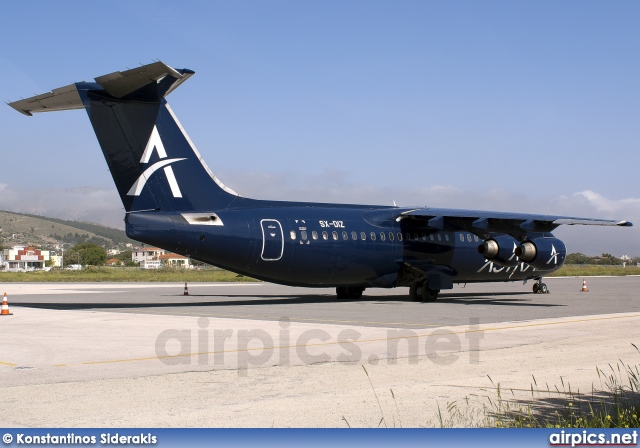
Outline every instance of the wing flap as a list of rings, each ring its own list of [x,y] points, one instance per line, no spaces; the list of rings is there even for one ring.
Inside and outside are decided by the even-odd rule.
[[[609,220],[577,218],[559,218],[554,221],[555,224],[560,225],[584,225],[607,226],[631,227],[634,225],[628,221],[619,221]]]

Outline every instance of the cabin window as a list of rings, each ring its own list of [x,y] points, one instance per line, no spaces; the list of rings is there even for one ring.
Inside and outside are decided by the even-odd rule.
[[[413,236],[415,241],[419,241],[419,237],[417,233],[416,234],[415,232]]]
[[[421,236],[423,242],[426,242],[427,241],[427,237],[426,234],[422,233]]]
[[[479,242],[479,239],[477,235],[474,235],[474,238],[475,242]]]
[[[467,240],[470,244],[472,242],[472,238],[470,234],[467,234]]]
[[[437,237],[438,241],[442,241],[442,239],[441,234],[437,234]]]
[[[366,234],[365,232],[361,232],[360,234],[361,238],[361,240],[364,240],[362,241],[366,240]]]
[[[313,240],[317,240],[318,239],[318,235],[316,231],[312,231],[312,238]]]
[[[376,236],[375,232],[371,232],[370,235],[372,241],[375,241],[376,240]]]
[[[345,230],[344,232],[343,230],[342,235],[343,240],[348,240],[348,234]]]
[[[380,232],[380,239],[381,241],[385,241],[386,237],[384,232]]]
[[[322,237],[324,240],[328,240],[328,233],[325,231],[322,232]]]
[[[354,231],[352,231],[351,234],[352,240],[357,240],[357,233]]]
[[[338,233],[335,231],[333,231],[332,234],[333,240],[338,240]]]
[[[293,230],[291,230],[290,233],[290,238],[293,240],[297,239],[296,238],[296,232]]]
[[[390,241],[394,241],[394,234],[393,232],[389,232],[389,237]]]
[[[410,233],[407,232],[406,235],[406,239],[407,241],[411,241],[411,237]]]
[[[403,239],[402,233],[401,232],[397,232],[397,237],[398,241],[402,241]]]
[[[307,240],[307,232],[305,231],[301,231],[301,239],[305,241]]]
[[[461,234],[458,236],[460,237],[460,241],[463,242],[464,242],[464,236],[465,235]]]
[[[434,235],[432,234],[429,235],[430,241],[434,241]]]
[[[449,235],[447,234],[445,234],[445,239],[448,243],[449,239]]]

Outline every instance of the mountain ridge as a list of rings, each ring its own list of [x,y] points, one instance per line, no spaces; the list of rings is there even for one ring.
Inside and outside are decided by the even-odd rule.
[[[0,210],[0,245],[7,247],[15,245],[27,245],[43,247],[51,247],[62,244],[71,245],[84,242],[90,242],[108,248],[140,243],[128,238],[123,230],[113,228],[102,224],[83,221],[76,221],[53,218],[37,215]]]

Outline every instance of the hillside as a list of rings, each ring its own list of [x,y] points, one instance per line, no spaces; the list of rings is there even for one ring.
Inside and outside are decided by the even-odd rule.
[[[127,237],[124,231],[93,223],[65,220],[40,216],[3,211],[0,211],[0,245],[6,247],[14,245],[29,245],[41,247],[46,247],[58,244],[65,243],[72,245],[84,241],[108,247],[123,246],[128,243],[137,244]]]

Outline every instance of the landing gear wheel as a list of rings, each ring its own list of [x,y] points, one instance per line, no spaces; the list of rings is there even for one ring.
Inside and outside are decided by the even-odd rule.
[[[412,301],[427,302],[433,302],[437,300],[437,297],[440,291],[439,290],[429,289],[427,281],[417,281],[410,285],[410,297]]]
[[[336,287],[336,293],[337,299],[342,300],[347,299],[356,300],[361,298],[365,288],[359,287]]]
[[[546,284],[541,282],[540,280],[533,285],[533,292],[537,294],[547,294],[550,292]]]
[[[419,302],[422,301],[422,294],[423,282],[419,281],[415,282],[410,285],[409,294],[411,301]]]
[[[440,291],[438,290],[429,289],[428,287],[428,283],[425,282],[422,286],[421,295],[422,302],[433,302],[437,300],[438,295]]]
[[[361,298],[363,294],[365,288],[359,287],[347,287],[346,290],[347,297],[352,300],[357,300]]]

